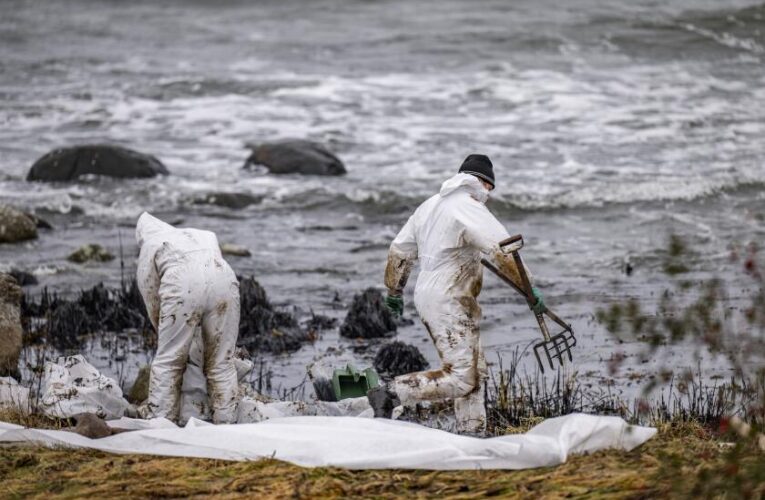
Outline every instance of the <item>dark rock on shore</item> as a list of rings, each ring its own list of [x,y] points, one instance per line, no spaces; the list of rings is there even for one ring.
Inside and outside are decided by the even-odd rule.
[[[251,156],[246,161],[244,167],[248,168],[255,165],[265,166],[273,174],[299,174],[333,176],[342,175],[347,172],[342,161],[320,144],[310,141],[294,139],[285,140],[255,145],[247,144],[252,151]]]
[[[19,379],[18,362],[22,346],[22,327],[20,319],[20,304],[22,296],[22,291],[13,277],[4,273],[0,273],[0,377],[10,376]]]
[[[14,243],[37,238],[37,220],[33,217],[7,205],[0,204],[0,243]]]
[[[260,204],[263,199],[263,196],[257,196],[246,193],[213,192],[198,198],[194,199],[194,204],[203,205],[212,205],[235,209],[242,209],[252,205]]]
[[[349,338],[375,338],[382,337],[396,331],[397,325],[394,317],[385,304],[381,291],[370,288],[354,297],[352,305],[340,329],[340,335]]]
[[[119,178],[146,178],[169,174],[167,168],[155,157],[122,147],[109,145],[84,145],[53,150],[36,161],[31,168],[27,177],[27,181],[44,181],[48,182],[77,180],[81,176],[89,174]]]
[[[65,430],[79,434],[90,439],[99,439],[127,431],[126,429],[113,428],[109,427],[103,419],[93,413],[80,413],[71,417],[77,422],[75,426]]]
[[[424,370],[428,367],[428,363],[419,350],[414,346],[406,344],[400,341],[395,341],[383,346],[378,352],[374,360],[374,366],[376,371],[391,378],[410,373]]]
[[[238,344],[251,350],[277,353],[297,350],[308,338],[307,333],[301,330],[295,317],[287,312],[277,310],[271,305],[263,288],[253,277],[240,279],[241,318]]]

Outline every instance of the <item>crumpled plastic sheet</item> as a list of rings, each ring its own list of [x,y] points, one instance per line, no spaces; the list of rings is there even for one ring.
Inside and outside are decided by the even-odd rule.
[[[292,401],[280,401],[264,402],[250,396],[244,396],[239,401],[237,423],[253,423],[275,418],[299,416],[344,416],[362,418],[374,418],[374,412],[366,397],[344,399],[338,402],[330,402],[318,401],[314,402]]]
[[[94,413],[102,418],[109,419],[118,418],[124,415],[129,404],[123,397],[122,390],[116,381],[103,375],[81,355],[60,357],[56,362],[46,362],[44,369],[43,391],[39,406],[43,413],[49,416],[59,418],[67,418],[82,412]]]
[[[231,460],[253,460],[271,457],[305,467],[334,466],[352,469],[387,469],[394,468],[444,470],[483,469],[520,469],[552,466],[564,463],[570,454],[586,453],[612,448],[628,451],[638,447],[656,434],[656,429],[629,425],[622,418],[579,414],[547,419],[526,433],[483,439],[457,435],[412,423],[388,420],[347,417],[284,417],[251,424],[213,425],[191,419],[184,428],[178,428],[166,420],[136,421],[125,419],[110,423],[115,427],[143,429],[94,440],[70,432],[58,430],[26,429],[19,426],[0,422],[0,443],[20,442],[37,443],[45,445],[90,448],[113,453],[129,453]]]
[[[48,416],[59,418],[68,418],[80,413],[93,413],[107,420],[121,418],[129,406],[117,382],[103,375],[80,355],[59,358],[57,362],[48,362],[45,366],[43,390],[39,408]],[[241,383],[237,416],[237,423],[252,423],[274,418],[293,416],[335,416],[372,417],[374,413],[365,397],[332,402],[270,401],[255,393],[245,381],[254,366],[250,360],[235,359],[238,377]],[[207,420],[211,416],[207,396],[206,379],[200,366],[190,361],[183,377],[181,400],[181,422]],[[29,389],[20,386],[12,379],[1,378],[0,383],[0,406],[16,401],[29,402]]]

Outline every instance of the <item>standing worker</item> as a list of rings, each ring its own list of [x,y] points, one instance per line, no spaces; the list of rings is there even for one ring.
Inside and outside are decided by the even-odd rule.
[[[237,393],[238,389],[234,355],[238,333],[240,313],[239,284],[234,272],[222,257],[216,235],[212,232],[188,228],[177,229],[145,212],[137,221],[136,236],[140,250],[137,272],[137,283],[152,323],[158,334],[157,352],[151,365],[148,402],[141,412],[145,418],[164,417],[177,422],[179,415],[181,385],[194,335],[200,328],[204,354],[204,371],[207,381],[207,391],[215,423],[233,423],[236,419]]]
[[[421,401],[453,399],[458,433],[481,434],[486,430],[486,415],[483,388],[487,370],[479,335],[481,310],[476,300],[482,288],[482,258],[487,258],[516,283],[522,284],[513,257],[502,252],[498,244],[510,235],[485,205],[490,191],[494,189],[495,181],[492,163],[486,155],[472,154],[465,159],[457,174],[443,183],[439,192],[418,207],[391,244],[385,274],[385,284],[388,289],[386,304],[397,315],[403,312],[403,291],[415,261],[419,260],[421,268],[414,292],[415,306],[438,352],[442,365],[439,369],[408,374],[396,377],[391,384],[370,390],[368,396],[376,416],[390,418],[393,408],[400,404],[409,406]],[[535,311],[544,311],[545,306],[540,292],[534,287]]]

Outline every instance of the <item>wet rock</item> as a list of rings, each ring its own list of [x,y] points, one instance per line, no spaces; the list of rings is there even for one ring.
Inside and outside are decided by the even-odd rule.
[[[251,350],[277,353],[296,350],[308,339],[308,335],[300,329],[296,318],[287,312],[277,310],[271,305],[263,288],[254,278],[250,277],[240,280],[241,317],[238,344]]]
[[[333,176],[346,174],[346,169],[342,162],[322,145],[310,141],[295,139],[284,140],[256,145],[248,144],[253,153],[246,161],[244,167],[249,168],[256,165],[265,166],[272,174],[300,174]]]
[[[378,352],[374,360],[374,366],[376,371],[391,378],[410,373],[424,370],[428,367],[428,363],[419,350],[414,346],[406,344],[400,341],[395,341],[383,346]]]
[[[112,430],[103,419],[92,413],[81,413],[72,417],[76,422],[76,426],[70,429],[70,431],[91,439],[98,439],[112,435]]]
[[[77,180],[81,176],[89,174],[119,178],[146,178],[170,174],[165,166],[155,157],[122,147],[107,145],[84,145],[53,150],[36,161],[31,168],[27,177],[27,181],[43,181],[48,182]]]
[[[18,284],[18,285],[23,287],[26,286],[37,285],[38,281],[34,274],[19,269],[13,268],[7,273],[15,278]]]
[[[143,365],[140,369],[136,378],[126,398],[129,402],[137,405],[142,403],[148,399],[149,391],[150,369],[150,365]]]
[[[340,335],[349,338],[375,338],[382,337],[396,331],[397,327],[395,319],[385,304],[381,291],[371,288],[355,296],[350,309],[340,329]]]
[[[243,246],[230,243],[224,243],[220,245],[221,254],[225,255],[229,255],[243,257],[247,257],[251,256],[250,250]]]
[[[19,379],[18,360],[22,345],[22,327],[20,317],[20,304],[22,296],[22,291],[13,277],[4,273],[0,273],[0,377],[10,376]]]
[[[37,238],[37,224],[34,218],[18,210],[7,205],[0,204],[0,243],[14,243]]]
[[[210,193],[194,200],[194,204],[222,206],[220,207],[235,209],[242,209],[252,205],[260,204],[263,199],[263,196],[257,196],[246,193],[237,193],[216,192]]]
[[[107,262],[116,258],[99,244],[85,244],[67,257],[67,260],[76,263],[84,263],[89,261],[102,262]]]

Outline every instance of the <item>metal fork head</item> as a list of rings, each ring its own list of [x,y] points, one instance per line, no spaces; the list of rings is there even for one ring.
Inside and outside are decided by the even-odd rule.
[[[538,343],[534,346],[533,350],[541,370],[544,374],[544,368],[543,357],[547,359],[550,369],[554,369],[554,360],[558,360],[559,364],[563,367],[563,355],[567,355],[569,362],[573,360],[571,350],[577,343],[572,330],[563,330],[565,331],[551,337],[550,340]],[[540,351],[545,354],[540,357]]]

